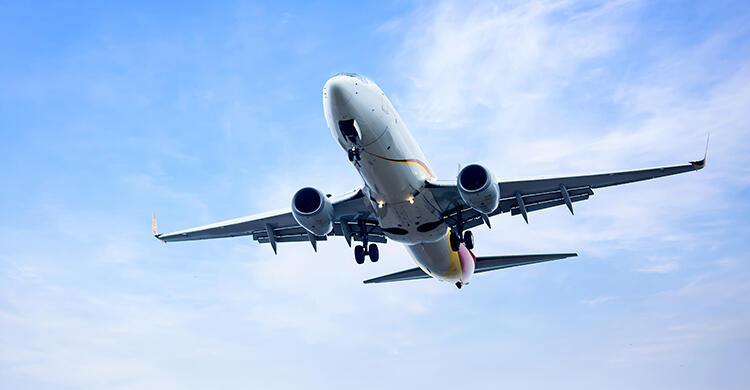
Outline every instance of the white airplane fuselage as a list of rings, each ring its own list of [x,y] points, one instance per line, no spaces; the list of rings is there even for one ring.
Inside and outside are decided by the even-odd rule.
[[[358,150],[360,159],[353,162],[364,183],[363,191],[386,236],[390,239],[405,244],[419,266],[428,274],[439,279],[467,284],[473,272],[473,262],[466,259],[472,256],[462,243],[458,252],[451,250],[448,238],[448,226],[442,222],[441,211],[429,190],[424,186],[427,180],[435,177],[421,150],[385,94],[374,82],[356,74],[340,74],[329,79],[322,90],[326,122],[333,136],[345,151]]]

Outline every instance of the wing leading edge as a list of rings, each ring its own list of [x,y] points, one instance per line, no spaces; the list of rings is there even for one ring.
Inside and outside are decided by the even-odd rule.
[[[165,242],[198,240],[244,236],[249,236],[260,243],[270,243],[275,253],[278,243],[308,241],[316,248],[316,241],[326,241],[328,236],[316,236],[311,234],[297,223],[289,209],[274,211],[220,222],[165,234],[161,234],[156,231],[156,217],[153,221],[154,236],[158,239]],[[386,239],[376,220],[370,213],[366,206],[364,196],[360,188],[348,193],[331,199],[334,209],[335,220],[333,224],[333,230],[327,235],[334,236],[343,236],[350,245],[352,240],[359,241],[366,235],[369,242],[385,243]]]
[[[594,189],[630,183],[699,170],[705,167],[708,141],[703,159],[690,162],[686,164],[644,169],[564,177],[531,179],[498,182],[501,196],[497,209],[488,215],[483,215],[464,204],[458,192],[455,181],[428,181],[427,186],[431,191],[443,212],[446,222],[451,226],[456,224],[459,211],[466,229],[480,225],[488,221],[487,217],[509,212],[513,215],[522,215],[528,224],[528,213],[546,208],[564,205],[573,213],[573,203],[587,199],[594,194]]]
[[[476,257],[475,273],[479,273],[520,266],[562,259],[572,257],[576,257],[577,253],[560,253],[556,254],[538,254],[522,255],[492,256]],[[366,284],[391,282],[431,278],[419,267],[410,269],[363,281]]]

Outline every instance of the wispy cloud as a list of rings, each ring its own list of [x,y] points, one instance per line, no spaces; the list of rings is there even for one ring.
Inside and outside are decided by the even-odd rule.
[[[638,270],[639,272],[652,273],[656,273],[663,274],[675,271],[679,269],[679,263],[672,261],[663,263],[640,268]]]
[[[588,299],[584,299],[580,301],[581,304],[594,306],[592,305],[597,305],[614,300],[617,297],[611,296],[598,296],[600,297],[596,297]]]

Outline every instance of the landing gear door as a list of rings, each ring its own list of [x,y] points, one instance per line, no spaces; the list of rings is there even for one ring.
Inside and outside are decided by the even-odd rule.
[[[339,130],[344,139],[354,145],[358,144],[362,139],[362,133],[360,129],[359,125],[355,119],[350,119],[346,120],[341,120],[338,122]]]

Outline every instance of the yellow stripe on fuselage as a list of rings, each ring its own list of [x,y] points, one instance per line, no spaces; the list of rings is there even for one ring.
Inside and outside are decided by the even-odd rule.
[[[426,165],[426,164],[418,160],[414,159],[408,159],[400,160],[392,159],[382,156],[375,154],[370,154],[373,156],[381,159],[387,161],[395,163],[405,164],[417,167],[423,171],[427,177],[432,178],[436,178],[433,174]]]

